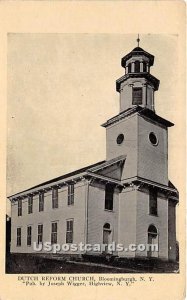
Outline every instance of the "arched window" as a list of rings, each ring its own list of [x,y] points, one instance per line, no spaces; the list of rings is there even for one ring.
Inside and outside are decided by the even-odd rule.
[[[150,226],[149,224],[148,231],[148,244],[149,250],[147,252],[148,257],[158,257],[159,252],[157,251],[159,251],[158,238],[158,232],[156,227],[152,224]]]
[[[103,253],[108,253],[110,252],[108,248],[108,245],[111,243],[112,239],[112,232],[111,227],[109,223],[105,223],[103,227],[103,244],[104,248],[103,249]]]
[[[140,62],[139,61],[135,61],[134,65],[135,67],[134,73],[135,72],[136,73],[140,72]]]
[[[110,230],[110,224],[109,223],[105,223],[103,227],[103,229],[107,229]]]
[[[152,238],[156,238],[158,233],[157,232],[157,228],[152,224],[151,224],[148,229],[148,236],[149,234]]]

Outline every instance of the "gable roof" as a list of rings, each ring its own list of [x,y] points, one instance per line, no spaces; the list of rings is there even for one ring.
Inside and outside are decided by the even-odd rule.
[[[30,188],[17,193],[10,196],[7,198],[11,197],[15,197],[21,193],[26,193],[34,189],[36,189],[41,187],[45,185],[52,184],[56,182],[67,178],[70,177],[77,175],[84,172],[93,167],[99,166],[105,162],[105,160],[98,162],[94,164],[87,166],[71,172],[58,177],[52,179],[41,183]]]
[[[88,171],[95,172],[100,171],[98,170],[104,169],[108,167],[118,163],[119,162],[124,161],[126,159],[126,155],[122,155],[120,156],[115,158],[107,161],[105,161],[102,163],[96,166],[94,166],[88,169]]]
[[[17,193],[8,197],[9,199],[13,199],[19,197],[24,197],[29,194],[34,193],[36,193],[43,189],[48,189],[50,185],[54,186],[59,184],[59,185],[63,183],[64,182],[60,182],[64,180],[67,182],[69,179],[69,181],[73,180],[73,177],[80,174],[81,176],[79,177],[87,176],[91,176],[91,177],[96,175],[99,170],[102,170],[113,165],[125,160],[126,156],[123,155],[116,158],[107,161],[105,160],[96,163],[85,167],[74,171],[63,175],[44,182],[34,186],[30,188]],[[99,175],[104,179],[112,180],[116,182],[115,178],[109,178],[101,174]]]

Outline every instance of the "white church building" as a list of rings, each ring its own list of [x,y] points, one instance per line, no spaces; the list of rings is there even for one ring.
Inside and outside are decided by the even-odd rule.
[[[67,252],[73,255],[106,255],[107,252],[116,257],[143,258],[155,257],[165,260],[176,260],[176,205],[178,201],[178,191],[168,179],[168,128],[173,126],[173,123],[157,115],[155,111],[154,94],[159,89],[159,80],[150,74],[150,68],[154,63],[154,56],[144,50],[138,46],[122,58],[121,63],[126,73],[116,81],[116,89],[120,96],[120,109],[119,113],[101,125],[106,128],[106,160],[97,163],[42,183],[9,197],[11,204],[11,253],[37,253],[33,248],[34,241],[37,245],[47,242],[54,244],[109,244],[113,243],[125,245],[123,251],[114,250],[88,251]],[[158,251],[144,250],[126,251],[131,244],[136,245],[158,244]],[[44,248],[39,253],[45,253]]]

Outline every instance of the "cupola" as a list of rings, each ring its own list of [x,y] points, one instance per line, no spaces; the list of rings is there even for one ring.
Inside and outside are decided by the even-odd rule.
[[[150,74],[150,68],[154,63],[154,56],[143,49],[139,47],[139,36],[137,40],[138,42],[138,47],[135,48],[121,59],[121,65],[125,70],[125,75],[124,75],[116,81],[116,89],[120,94],[120,112],[125,111],[125,110],[137,105],[150,109],[153,111],[155,110],[154,99],[154,92],[158,90],[159,86],[159,80]]]

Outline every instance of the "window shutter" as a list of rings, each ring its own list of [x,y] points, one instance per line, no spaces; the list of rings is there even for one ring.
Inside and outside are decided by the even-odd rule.
[[[133,99],[132,104],[135,105],[141,105],[142,103],[142,88],[133,88]]]

